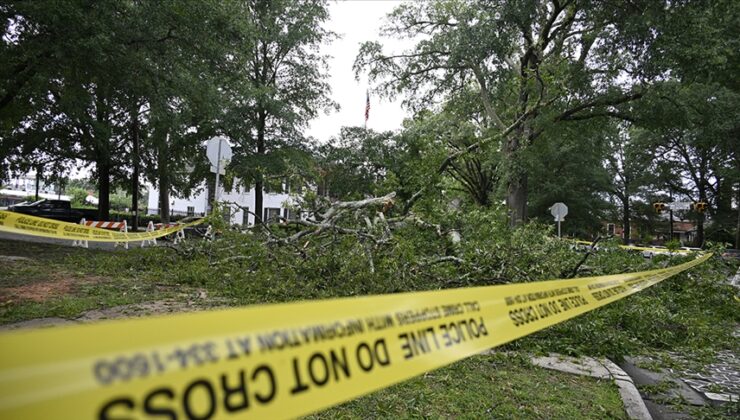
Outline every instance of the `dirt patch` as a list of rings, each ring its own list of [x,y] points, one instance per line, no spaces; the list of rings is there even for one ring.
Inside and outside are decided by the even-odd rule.
[[[74,319],[55,318],[41,318],[4,325],[0,325],[0,331],[23,329],[30,329],[68,325],[91,323],[106,320],[141,317],[147,316],[189,312],[214,309],[224,309],[228,307],[224,301],[216,301],[194,300],[184,301],[172,299],[161,300],[128,305],[124,305],[103,309],[97,309],[86,312]]]
[[[34,261],[33,259],[26,257],[18,256],[0,255],[0,262],[17,262],[30,261]]]
[[[103,282],[105,280],[100,277],[87,276],[82,278],[69,277],[57,274],[47,281],[37,282],[27,284],[20,286],[8,287],[0,289],[0,302],[6,304],[21,301],[43,302],[52,298],[58,297],[70,294],[77,290],[80,285]]]

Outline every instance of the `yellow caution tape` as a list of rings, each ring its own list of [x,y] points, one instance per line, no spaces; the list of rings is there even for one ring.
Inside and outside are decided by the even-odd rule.
[[[0,211],[0,231],[26,235],[38,236],[58,239],[83,240],[99,242],[128,242],[159,238],[176,232],[184,228],[202,223],[203,219],[198,220],[188,223],[150,232],[141,232],[131,233],[114,231],[44,218],[6,211]]]
[[[144,418],[197,419],[230,418],[288,418],[307,414],[357,397],[549,327],[632,294],[705,261],[711,253],[689,262],[669,268],[627,274],[540,282],[280,304],[153,318],[112,321],[96,324],[0,334],[0,419],[135,419]]]
[[[666,248],[644,247],[635,246],[627,245],[619,245],[620,248],[628,250],[645,251],[650,251],[660,253],[688,253],[692,251],[682,249],[670,250]],[[591,246],[592,242],[577,240],[575,240],[576,243]]]

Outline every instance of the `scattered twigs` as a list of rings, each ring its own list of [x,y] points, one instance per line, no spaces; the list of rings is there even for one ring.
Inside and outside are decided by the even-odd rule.
[[[422,260],[421,265],[429,266],[438,264],[443,263],[450,262],[454,263],[458,265],[465,263],[465,260],[455,256],[443,256],[434,259],[428,260]]]

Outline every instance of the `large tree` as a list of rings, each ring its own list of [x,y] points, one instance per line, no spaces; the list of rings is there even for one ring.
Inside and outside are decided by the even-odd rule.
[[[654,154],[650,152],[650,142],[646,139],[641,139],[639,134],[636,139],[630,125],[624,124],[612,124],[613,130],[608,137],[608,153],[604,161],[604,165],[612,180],[607,190],[618,202],[621,209],[623,232],[623,243],[628,245],[632,234],[631,230],[633,207],[632,202],[637,195],[645,190],[654,177],[650,170],[653,165]]]
[[[283,175],[292,156],[304,156],[292,152],[305,146],[304,130],[310,120],[316,117],[321,111],[335,105],[329,100],[330,87],[326,81],[327,75],[326,57],[318,53],[321,44],[330,40],[333,35],[321,26],[328,18],[327,2],[323,0],[276,0],[272,1],[246,0],[240,4],[240,12],[254,29],[252,40],[243,44],[231,58],[240,69],[225,81],[224,89],[227,96],[227,111],[220,128],[235,142],[235,154],[231,167],[244,183],[255,187],[255,214],[262,219],[263,201],[263,186],[270,176]]]
[[[478,101],[486,116],[486,124],[491,130],[482,142],[499,139],[505,169],[506,201],[511,213],[512,224],[517,224],[527,217],[529,175],[522,160],[522,153],[535,142],[552,141],[551,128],[559,124],[599,117],[631,118],[626,105],[642,96],[649,74],[643,70],[651,58],[651,46],[660,29],[654,25],[666,9],[679,6],[650,1],[624,2],[600,1],[506,1],[438,0],[402,4],[390,16],[384,34],[395,37],[415,37],[418,41],[412,50],[399,53],[386,53],[379,42],[364,43],[355,64],[356,72],[367,71],[371,80],[379,82],[379,90],[389,94],[409,92],[407,103],[416,110],[453,97],[473,87],[478,93]]]
[[[3,68],[6,77],[0,84],[0,119],[4,162],[22,166],[30,154],[20,153],[31,148],[35,155],[82,161],[93,166],[99,190],[99,218],[107,220],[111,182],[119,181],[137,192],[143,139],[149,134],[150,111],[159,103],[164,110],[177,109],[203,95],[187,95],[214,75],[210,70],[212,60],[224,61],[228,54],[214,54],[233,32],[231,5],[214,1],[123,2],[110,0],[96,1],[78,0],[66,2],[48,0],[32,2],[10,1],[0,7],[5,24],[1,53],[4,61],[13,65]],[[211,31],[210,26],[221,26],[221,31]]]

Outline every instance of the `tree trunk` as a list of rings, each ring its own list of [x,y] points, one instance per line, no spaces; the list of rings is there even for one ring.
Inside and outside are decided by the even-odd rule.
[[[139,145],[139,134],[138,111],[138,104],[132,114],[132,125],[131,129],[132,141],[132,162],[133,166],[132,183],[132,200],[131,211],[133,216],[131,228],[135,233],[138,229],[139,216],[138,212],[139,190],[139,176],[140,168]]]
[[[42,169],[42,165],[37,165],[36,169],[35,190],[35,201],[39,201],[39,188]]]
[[[519,174],[518,176],[514,175],[510,180],[508,186],[506,203],[510,213],[510,226],[514,227],[523,223],[527,218],[528,179],[526,174]]]
[[[507,194],[506,201],[509,212],[509,222],[510,226],[514,227],[524,223],[527,219],[528,183],[528,178],[526,170],[522,168],[518,158],[518,152],[523,147],[531,140],[532,131],[531,127],[532,117],[530,117],[523,122],[519,128],[514,131],[506,142],[503,151],[504,159],[508,160],[511,168],[507,185]],[[527,109],[528,100],[529,96],[527,84],[526,63],[522,63],[522,71],[520,84],[519,105],[518,115],[524,115]]]
[[[110,218],[109,208],[110,210],[110,161],[106,158],[102,158],[96,163],[98,176],[99,197],[98,210],[98,219],[101,221],[108,221]]]
[[[628,245],[630,243],[631,233],[631,227],[630,223],[631,217],[631,211],[630,207],[629,196],[625,196],[624,200],[622,201],[623,205],[623,221],[622,219],[623,227],[623,236],[624,234],[623,243],[624,245]]]
[[[264,155],[266,150],[265,145],[265,137],[266,119],[267,115],[265,111],[261,110],[259,113],[257,132],[257,136],[256,153],[258,157]],[[255,225],[259,225],[259,221],[263,220],[263,180],[260,173],[257,177],[255,184],[255,208],[254,212],[256,218],[260,219],[255,221]]]
[[[170,182],[167,161],[167,154],[169,133],[167,134],[163,140],[159,142],[158,147],[157,164],[159,184],[159,195],[160,217],[162,223],[170,223],[170,213],[169,196]]]
[[[698,214],[697,225],[697,233],[695,241],[697,247],[703,247],[704,243],[704,221],[705,217],[703,212]]]
[[[255,225],[259,225],[259,221],[263,220],[263,196],[262,192],[263,188],[263,183],[261,179],[258,179],[255,183],[255,212],[254,210],[255,216]]]
[[[736,201],[737,207],[737,217],[735,237],[735,249],[740,249],[740,184],[738,184],[737,191]]]
[[[705,216],[704,212],[698,212],[697,215],[697,233],[695,242],[697,247],[703,247],[705,239],[704,225],[705,221]],[[699,184],[699,202],[707,202],[706,191],[704,188],[703,184]],[[699,178],[703,180],[704,178],[703,173]]]

